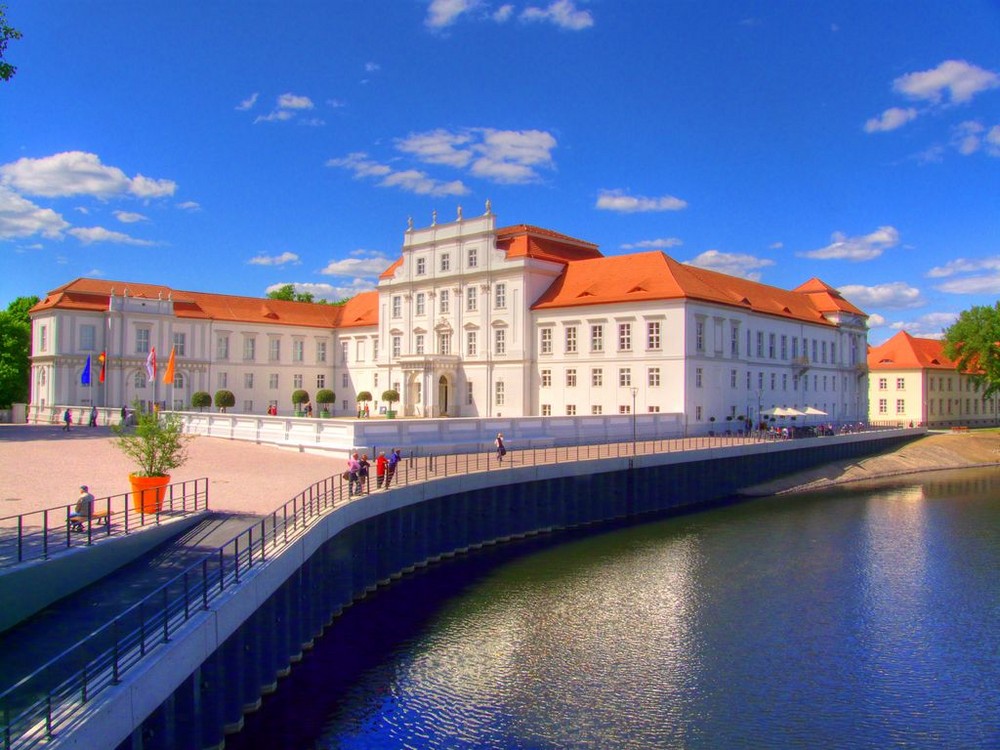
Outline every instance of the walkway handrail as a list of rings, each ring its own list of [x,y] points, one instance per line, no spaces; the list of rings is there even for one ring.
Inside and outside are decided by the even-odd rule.
[[[76,716],[98,693],[121,682],[121,675],[168,641],[175,632],[231,588],[237,586],[251,569],[268,561],[272,553],[302,535],[311,523],[336,507],[352,501],[347,481],[339,474],[314,483],[271,513],[192,565],[134,605],[0,694],[3,750],[29,748],[51,739],[59,728]],[[548,465],[557,462],[592,460],[694,450],[773,441],[777,437],[765,433],[757,436],[717,436],[554,448],[510,449],[499,464],[493,452],[404,458],[390,486],[406,485],[455,475],[513,467]],[[362,492],[369,495],[375,468],[373,463]],[[899,429],[897,424],[881,429]]]
[[[168,484],[166,488],[162,508],[153,513],[141,512],[131,506],[129,500],[132,493],[122,493],[94,499],[92,517],[78,520],[80,530],[74,530],[71,519],[75,505],[69,504],[0,518],[0,568],[12,566],[31,560],[48,559],[51,555],[73,547],[90,546],[103,538],[127,535],[148,526],[160,525],[163,521],[207,509],[208,503],[208,477]]]

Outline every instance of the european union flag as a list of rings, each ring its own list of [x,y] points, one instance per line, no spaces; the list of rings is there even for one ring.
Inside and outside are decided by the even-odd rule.
[[[91,357],[92,356],[88,355],[85,366],[82,373],[81,378],[81,384],[90,386],[91,382]]]

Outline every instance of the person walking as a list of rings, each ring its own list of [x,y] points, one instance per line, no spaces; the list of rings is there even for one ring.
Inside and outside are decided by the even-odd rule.
[[[63,419],[63,430],[68,432],[71,428],[72,418],[71,410],[68,408],[64,410]]]
[[[90,412],[89,423],[90,427],[96,427],[98,420],[98,411],[96,405],[92,405]]]
[[[385,479],[385,489],[388,490],[391,482],[396,473],[400,459],[400,453],[398,448],[394,448],[389,456],[387,464],[387,471]]]
[[[359,494],[363,494],[368,488],[369,481],[370,463],[367,453],[363,453],[359,461]]]
[[[385,455],[385,451],[380,451],[376,461],[377,489],[382,489],[385,482],[388,460]]]
[[[358,455],[355,451],[348,459],[348,469],[349,497],[360,493],[360,482],[359,478],[360,464]],[[357,493],[355,490],[357,485]]]
[[[504,438],[502,433],[498,433],[495,442],[497,459],[498,463],[502,463],[503,458],[506,454],[506,448],[504,442]]]

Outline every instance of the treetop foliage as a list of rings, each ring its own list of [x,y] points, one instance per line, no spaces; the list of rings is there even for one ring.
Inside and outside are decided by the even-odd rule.
[[[984,387],[983,396],[987,397],[1000,390],[1000,301],[993,306],[975,306],[961,313],[959,317],[944,333],[943,343],[944,353],[955,362],[958,371],[969,375]]]

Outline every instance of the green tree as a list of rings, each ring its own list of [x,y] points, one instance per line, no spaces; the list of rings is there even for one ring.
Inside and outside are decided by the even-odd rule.
[[[959,317],[944,333],[944,352],[951,359],[956,362],[957,370],[970,376],[983,387],[983,396],[987,397],[1000,390],[1000,301],[993,306],[975,306],[961,313]]]
[[[6,5],[0,5],[0,80],[7,81],[14,75],[17,69],[15,66],[5,61],[4,57],[6,52],[7,45],[10,40],[18,40],[22,38],[22,33],[16,29],[8,25],[6,19]]]
[[[224,411],[229,408],[234,407],[236,402],[235,396],[231,391],[223,389],[216,391],[214,399],[215,405],[217,407]]]
[[[30,375],[31,333],[30,319],[28,312],[40,299],[36,296],[17,298],[9,304],[6,311],[0,311],[0,407],[8,407],[13,403],[27,403],[29,396]]]
[[[296,292],[293,284],[286,284],[277,289],[267,293],[267,298],[271,299],[288,301],[307,302],[311,303],[314,302],[314,295],[308,292]]]

